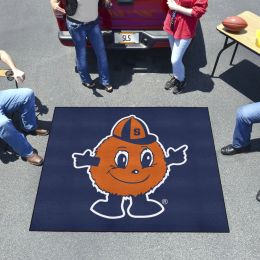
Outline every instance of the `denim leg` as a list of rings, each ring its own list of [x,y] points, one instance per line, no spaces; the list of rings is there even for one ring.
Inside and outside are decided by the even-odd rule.
[[[172,63],[173,75],[176,78],[180,81],[183,81],[185,78],[185,69],[182,60],[185,53],[191,41],[191,39],[175,39],[171,36],[169,36],[170,45],[172,46],[171,63]]]
[[[236,124],[233,136],[233,144],[232,142],[233,147],[238,148],[244,147],[250,144],[250,138],[252,130],[252,125],[255,123],[259,123],[260,121],[260,102],[259,102],[247,105],[238,108],[236,118]]]
[[[109,69],[106,52],[104,43],[103,36],[100,29],[99,24],[95,24],[89,29],[88,36],[97,58],[97,62],[100,79],[100,84],[104,85],[105,86],[110,84],[110,80]]]
[[[77,69],[81,79],[82,83],[91,83],[92,81],[88,70],[87,55],[87,51],[86,44],[87,40],[86,39],[87,33],[87,29],[86,25],[74,23],[67,20],[67,26],[75,46],[76,56],[76,63]]]
[[[32,90],[26,90],[28,91],[24,93],[24,100],[23,104],[20,108],[19,114],[20,112],[22,126],[25,131],[28,132],[36,130],[37,126],[35,112],[35,96]]]
[[[169,34],[168,33],[168,38],[171,50],[172,50],[174,44],[174,40],[175,41],[173,36]]]
[[[22,157],[26,157],[30,156],[33,152],[33,148],[32,147],[27,140],[24,135],[15,128],[11,120],[5,116],[1,111],[0,113],[0,138],[4,140],[12,149]]]
[[[37,127],[35,112],[35,98],[34,94],[32,90],[27,88],[22,88],[18,89],[13,89],[5,90],[0,92],[0,107],[3,113],[9,117],[10,117],[14,114],[18,115],[21,122],[21,127],[27,132],[35,130]]]

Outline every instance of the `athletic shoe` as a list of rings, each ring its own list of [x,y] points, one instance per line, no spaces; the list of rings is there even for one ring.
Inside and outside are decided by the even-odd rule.
[[[92,83],[82,83],[82,85],[88,88],[93,89],[96,85],[94,81],[90,82]]]
[[[37,128],[37,129],[31,132],[29,132],[29,134],[34,135],[41,136],[45,136],[49,135],[49,130],[40,128]]]
[[[105,85],[104,87],[107,92],[109,93],[113,92],[113,87],[110,85]]]
[[[175,81],[173,89],[173,94],[178,94],[182,92],[183,92],[185,84],[186,84],[186,83],[185,79],[184,81],[180,81],[177,79],[175,79]]]
[[[164,87],[166,90],[169,90],[173,88],[176,80],[177,79],[173,76],[169,81],[167,81]]]
[[[36,153],[33,153],[33,154],[29,156],[24,158],[27,162],[35,166],[41,166],[43,163],[43,158]]]

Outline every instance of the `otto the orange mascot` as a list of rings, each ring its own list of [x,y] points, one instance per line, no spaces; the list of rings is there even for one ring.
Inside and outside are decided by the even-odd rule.
[[[87,172],[92,183],[98,192],[105,194],[105,199],[101,199],[94,202],[90,209],[93,213],[101,217],[109,219],[116,219],[124,217],[126,213],[133,218],[145,218],[154,217],[160,214],[165,210],[163,205],[158,201],[149,198],[149,195],[155,191],[164,182],[168,175],[172,165],[181,165],[186,163],[188,145],[183,145],[176,149],[169,147],[166,151],[160,142],[158,136],[150,133],[149,129],[145,122],[134,115],[130,115],[117,121],[111,131],[111,134],[102,139],[92,151],[88,149],[81,153],[72,153],[73,164],[76,169],[87,168]],[[181,153],[181,161],[176,161],[180,156],[177,155]],[[125,206],[127,199],[129,201],[126,211]]]

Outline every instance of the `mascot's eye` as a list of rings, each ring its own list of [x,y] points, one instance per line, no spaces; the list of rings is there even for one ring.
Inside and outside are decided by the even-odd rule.
[[[153,156],[152,152],[148,149],[145,149],[141,154],[141,163],[143,168],[148,167],[150,167],[152,165],[153,161]]]
[[[124,151],[120,151],[116,154],[115,161],[116,165],[120,168],[125,168],[128,162],[128,152]]]

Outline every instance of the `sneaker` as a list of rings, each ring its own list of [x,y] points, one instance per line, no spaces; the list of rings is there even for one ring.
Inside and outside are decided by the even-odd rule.
[[[169,90],[173,88],[176,80],[177,79],[173,76],[169,81],[167,81],[164,88],[167,90]]]
[[[93,89],[96,85],[94,81],[90,82],[92,83],[82,83],[82,85],[88,88]]]
[[[180,81],[177,79],[175,79],[175,83],[173,89],[173,94],[178,94],[182,92],[183,92],[185,84],[186,84],[186,83],[185,79],[184,81]]]
[[[24,158],[27,162],[35,166],[41,166],[43,163],[43,158],[36,153],[31,154],[33,155]]]
[[[104,85],[105,90],[109,93],[113,92],[113,87],[110,85],[106,85],[105,87]]]
[[[45,136],[49,135],[49,130],[40,128],[37,128],[37,129],[31,132],[29,132],[29,134],[37,136]]]

